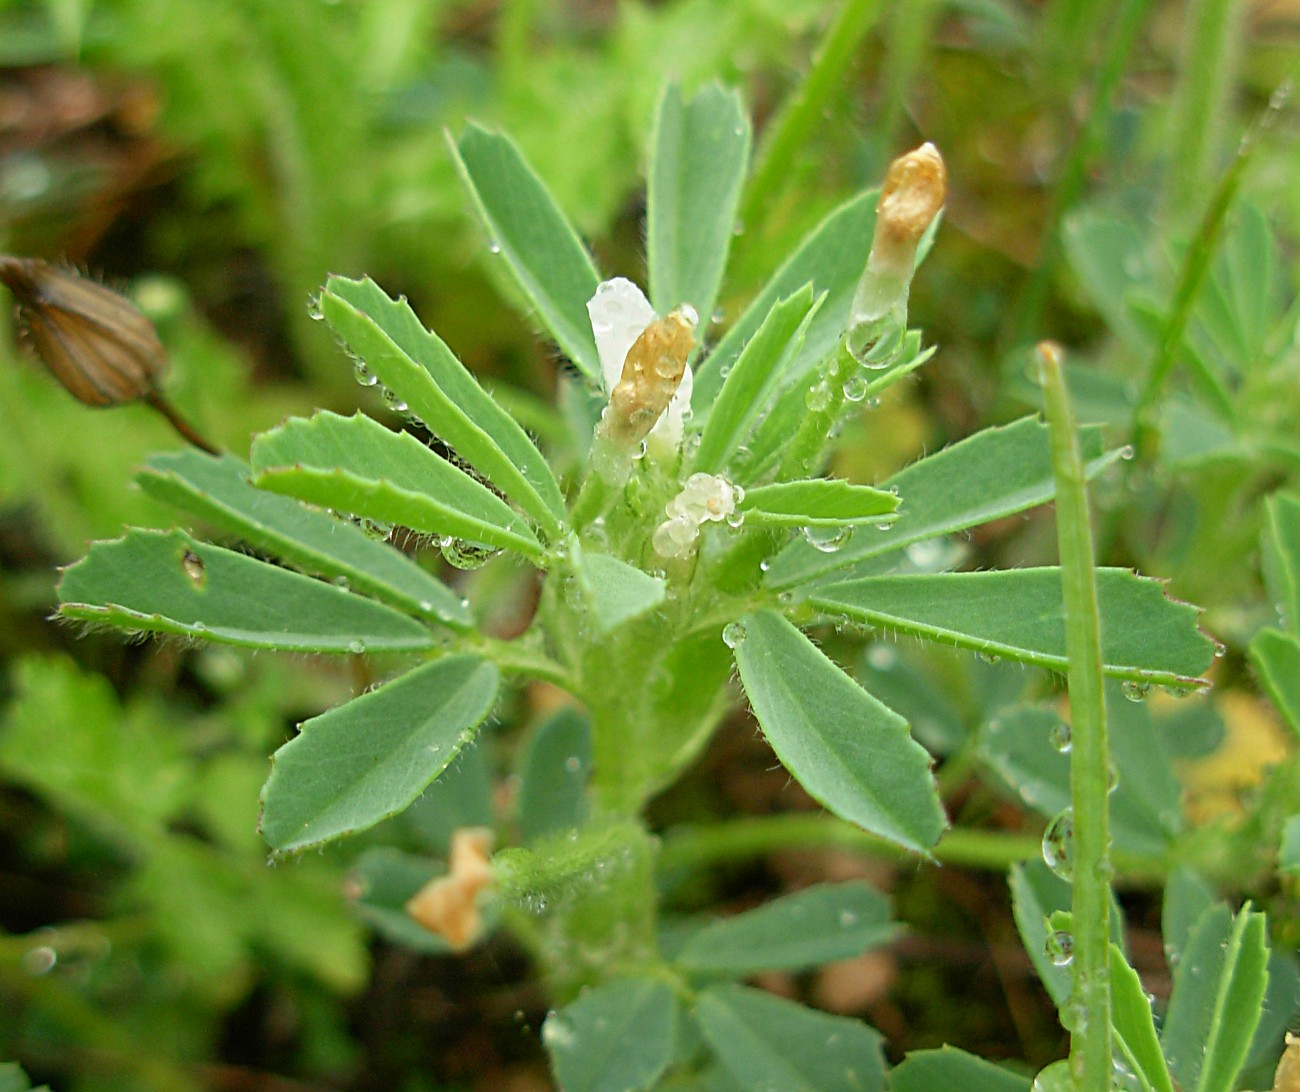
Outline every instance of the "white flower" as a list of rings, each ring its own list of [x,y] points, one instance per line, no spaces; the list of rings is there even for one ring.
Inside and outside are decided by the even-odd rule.
[[[703,522],[719,522],[732,516],[738,503],[743,497],[743,492],[722,477],[705,473],[695,473],[688,478],[682,489],[664,508],[669,519],[657,527],[652,539],[652,545],[657,553],[666,558],[687,557],[693,552]]]
[[[605,393],[611,392],[620,379],[628,352],[649,324],[658,318],[642,291],[630,280],[621,277],[602,282],[587,305],[600,362]],[[692,370],[687,366],[673,397],[650,431],[647,441],[674,449],[680,445],[683,432],[685,415],[689,410],[693,383]]]

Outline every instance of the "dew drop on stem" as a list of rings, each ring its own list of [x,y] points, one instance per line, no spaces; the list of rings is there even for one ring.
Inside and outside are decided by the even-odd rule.
[[[1056,930],[1049,933],[1046,939],[1045,946],[1046,955],[1053,965],[1059,967],[1067,966],[1072,962],[1074,951],[1074,943],[1072,935],[1068,931]]]
[[[1135,702],[1143,702],[1150,693],[1152,688],[1151,683],[1134,680],[1124,680],[1121,685],[1122,694],[1129,700]]]
[[[723,642],[730,648],[734,650],[747,638],[747,630],[742,622],[736,621],[725,626],[722,632]]]
[[[1050,733],[1050,741],[1055,750],[1062,754],[1069,754],[1072,748],[1072,737],[1070,724],[1060,721],[1053,726]]]

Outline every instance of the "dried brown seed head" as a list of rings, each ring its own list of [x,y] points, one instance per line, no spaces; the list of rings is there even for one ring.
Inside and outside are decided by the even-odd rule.
[[[624,446],[629,446],[645,438],[668,405],[681,383],[689,356],[695,344],[695,330],[698,319],[693,309],[684,306],[649,324],[627,352],[619,381],[611,392],[610,402],[602,418],[601,429],[609,437]]]
[[[14,295],[20,319],[37,354],[59,381],[79,400],[91,406],[114,406],[152,395],[165,365],[165,352],[151,323],[132,302],[118,293],[79,274],[36,259],[0,256],[0,279]]]

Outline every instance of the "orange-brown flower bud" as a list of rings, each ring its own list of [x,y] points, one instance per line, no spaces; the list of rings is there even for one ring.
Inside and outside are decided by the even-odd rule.
[[[426,929],[444,938],[455,951],[467,949],[481,937],[483,925],[477,902],[478,893],[491,884],[493,877],[490,857],[493,835],[488,828],[462,828],[453,832],[448,873],[430,881],[408,900],[405,906],[407,914]]]
[[[648,325],[628,351],[619,381],[611,391],[610,402],[602,417],[601,432],[621,446],[628,447],[645,438],[669,404],[682,381],[688,358],[695,344],[694,332],[698,320],[692,308],[682,307]]]
[[[909,246],[913,249],[946,201],[947,189],[946,169],[942,158],[935,146],[928,142],[918,148],[894,160],[888,169],[877,205],[877,222],[872,249]]]
[[[165,366],[165,352],[151,323],[130,300],[114,291],[76,273],[39,260],[0,256],[0,279],[13,293],[22,323],[39,358],[77,399],[91,406],[112,406],[151,396]]]

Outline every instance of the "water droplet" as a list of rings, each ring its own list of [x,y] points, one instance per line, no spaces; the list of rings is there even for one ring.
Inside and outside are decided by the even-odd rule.
[[[1000,657],[994,652],[987,650],[978,650],[977,657],[983,662],[990,665],[994,665],[1000,662]]]
[[[869,389],[869,381],[863,376],[853,376],[844,383],[842,390],[845,400],[852,403],[860,402],[865,399]]]
[[[874,370],[883,370],[894,362],[901,332],[897,328],[897,324],[888,315],[875,318],[859,322],[851,326],[846,335],[845,344],[850,354],[864,367]]]
[[[580,758],[576,756],[569,756],[565,761],[564,765],[566,770],[570,773],[575,774],[581,770],[582,766],[582,762]]]
[[[422,613],[432,613],[436,607],[432,600],[425,599],[419,601],[418,606]]]
[[[742,511],[731,511],[725,518],[726,523],[733,528],[739,528],[743,525],[745,518],[745,513]]]
[[[334,578],[333,582],[336,586],[346,590],[350,589],[350,579],[345,575],[339,575]]]
[[[390,390],[385,389],[382,396],[385,405],[391,410],[396,413],[405,413],[409,408],[407,403]]]
[[[1053,747],[1062,754],[1069,754],[1072,748],[1072,740],[1070,724],[1060,721],[1053,726],[1050,733],[1050,740]]]
[[[917,568],[924,570],[936,565],[942,558],[944,550],[943,541],[939,539],[930,539],[909,544],[905,551],[908,561]]]
[[[720,307],[714,310],[710,317],[711,324],[718,325],[725,321],[725,310]]]
[[[898,654],[892,646],[878,642],[870,647],[867,653],[867,664],[876,671],[891,671],[898,665]]]
[[[198,588],[202,588],[206,580],[206,571],[205,564],[200,556],[187,548],[183,553],[181,562],[183,571],[193,585]]]
[[[26,950],[21,959],[22,970],[30,976],[37,977],[47,974],[55,967],[58,961],[58,955],[54,948],[47,946],[39,946]]]
[[[1059,877],[1068,881],[1072,880],[1073,862],[1073,814],[1071,808],[1066,808],[1049,824],[1042,838],[1042,855],[1045,863]]]
[[[809,544],[819,551],[825,553],[833,553],[840,549],[849,538],[852,528],[845,525],[835,527],[806,527],[802,529],[803,536]]]
[[[502,249],[501,244],[494,239],[488,241],[488,250],[490,254],[497,255],[501,253]]]
[[[481,567],[502,551],[498,549],[479,543],[456,539],[450,536],[445,536],[439,540],[440,551],[446,561],[454,567],[466,570],[473,570]]]
[[[308,313],[310,318],[314,321],[322,321],[324,318],[323,312],[320,306],[320,301],[319,297],[311,297],[308,301]]]
[[[805,397],[805,403],[808,409],[814,412],[822,412],[829,407],[831,400],[830,386],[823,380],[811,386]]]
[[[1126,445],[1120,449],[1119,456],[1122,460],[1129,461],[1135,457],[1136,452],[1134,446],[1130,444],[1131,445]]]
[[[760,571],[766,573],[771,567],[771,560],[766,558],[759,563]]]
[[[722,635],[723,642],[731,649],[736,649],[747,637],[747,630],[743,623],[738,621],[730,623],[723,628]]]
[[[349,642],[348,647],[349,652],[357,655],[364,654],[366,650],[365,642],[358,639],[355,639]]]
[[[1151,683],[1134,680],[1124,680],[1120,686],[1124,697],[1133,702],[1143,702],[1150,693],[1152,688]]]
[[[363,360],[358,359],[354,363],[354,376],[357,383],[365,387],[374,387],[378,382],[378,378],[369,368]]]
[[[1046,956],[1054,966],[1061,967],[1067,966],[1072,962],[1074,951],[1074,944],[1072,935],[1068,932],[1063,930],[1057,930],[1048,934],[1045,945]]]
[[[856,914],[848,910],[842,910],[839,916],[839,923],[841,927],[847,929],[852,927],[857,924],[858,918]]]

